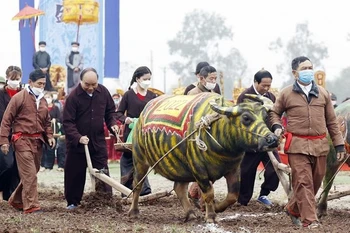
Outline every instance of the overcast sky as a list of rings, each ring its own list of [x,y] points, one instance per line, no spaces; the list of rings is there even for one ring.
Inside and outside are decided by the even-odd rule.
[[[341,70],[350,65],[350,42],[345,41],[350,30],[350,16],[346,1],[304,0],[283,1],[279,0],[224,0],[181,0],[175,1],[153,0],[120,0],[120,61],[128,63],[135,67],[145,65],[153,68],[154,87],[163,90],[163,69],[173,60],[169,53],[167,41],[174,38],[176,34],[182,27],[184,16],[195,9],[201,9],[210,12],[215,12],[226,18],[226,25],[232,28],[234,34],[232,46],[238,48],[248,63],[248,69],[243,78],[247,80],[251,80],[254,73],[263,67],[271,72],[274,77],[273,86],[279,87],[282,83],[275,71],[275,66],[281,58],[274,53],[269,51],[268,47],[270,43],[280,37],[286,41],[292,37],[297,23],[309,22],[309,29],[313,33],[315,41],[322,42],[329,48],[329,58],[323,62],[329,80],[339,75]],[[18,21],[11,21],[12,17],[19,11],[17,0],[7,1],[6,6],[0,7],[0,15],[2,35],[0,46],[0,75],[4,75],[7,65],[20,65]],[[123,80],[130,80],[133,71],[122,66],[121,75]],[[167,84],[176,84],[178,79],[169,69],[166,74]],[[153,62],[151,67],[151,52],[153,56]]]

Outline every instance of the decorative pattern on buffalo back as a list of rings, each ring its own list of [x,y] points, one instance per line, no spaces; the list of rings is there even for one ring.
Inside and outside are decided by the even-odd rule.
[[[258,103],[245,103],[235,106],[231,102],[227,101],[217,94],[205,93],[191,96],[161,96],[149,102],[145,107],[138,120],[133,137],[133,154],[136,173],[153,165],[165,154],[172,150],[154,169],[169,180],[188,182],[197,181],[202,188],[211,182],[219,179],[229,171],[238,170],[245,149],[252,149],[257,150],[265,137],[271,133],[263,120],[267,117],[266,110]],[[196,129],[196,122],[200,122],[203,116],[217,113],[222,114],[221,118],[213,122],[208,129]],[[200,149],[196,143],[196,138],[201,140],[208,146],[206,151]],[[215,105],[210,103],[215,101]]]

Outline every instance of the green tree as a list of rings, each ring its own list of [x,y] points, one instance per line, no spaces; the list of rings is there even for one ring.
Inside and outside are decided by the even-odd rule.
[[[219,71],[222,71],[224,76],[224,94],[225,98],[232,99],[233,83],[235,79],[241,78],[247,67],[247,63],[238,50],[232,46],[232,41],[233,33],[231,29],[225,25],[225,18],[221,17],[220,15],[199,10],[196,10],[186,15],[181,29],[172,40],[168,41],[170,52],[176,61],[171,63],[170,68],[180,77],[182,85],[187,85],[195,81],[194,72],[197,63],[201,61],[207,61]]]
[[[294,80],[291,74],[291,62],[293,58],[300,56],[307,56],[312,62],[315,68],[322,68],[322,60],[328,57],[328,48],[321,42],[315,42],[312,37],[312,33],[310,32],[308,22],[305,23],[301,23],[296,25],[296,29],[295,34],[287,43],[283,43],[282,38],[277,38],[277,40],[271,43],[269,49],[277,53],[281,54],[284,58],[280,64],[277,64],[277,71],[281,77],[285,80],[283,86],[291,84]]]

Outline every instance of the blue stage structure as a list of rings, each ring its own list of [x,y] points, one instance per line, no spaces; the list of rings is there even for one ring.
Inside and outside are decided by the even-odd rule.
[[[100,77],[118,78],[119,78],[119,56],[120,52],[119,43],[119,0],[96,0],[99,4],[99,22],[96,24],[91,24],[81,25],[79,35],[80,51],[84,57],[84,67],[94,67],[98,72]],[[44,11],[45,15],[39,17],[39,40],[36,40],[36,44],[42,40],[47,42],[47,52],[50,53],[52,65],[60,65],[66,68],[65,61],[66,56],[70,51],[72,42],[76,40],[77,28],[77,24],[67,24],[61,21],[63,9],[63,0],[43,0],[39,2],[39,9]],[[21,64],[24,74],[23,81],[27,82],[29,74],[33,69],[32,64],[32,58],[34,51],[33,43],[29,28],[22,28],[20,33],[21,39]],[[20,9],[24,7],[26,2],[29,6],[34,6],[34,0],[20,0]],[[102,78],[98,82],[103,83]]]

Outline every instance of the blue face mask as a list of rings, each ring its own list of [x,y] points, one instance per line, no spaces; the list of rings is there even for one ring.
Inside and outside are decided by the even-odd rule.
[[[303,70],[298,72],[299,74],[298,80],[303,83],[306,84],[310,84],[314,78],[314,71],[312,70]]]

